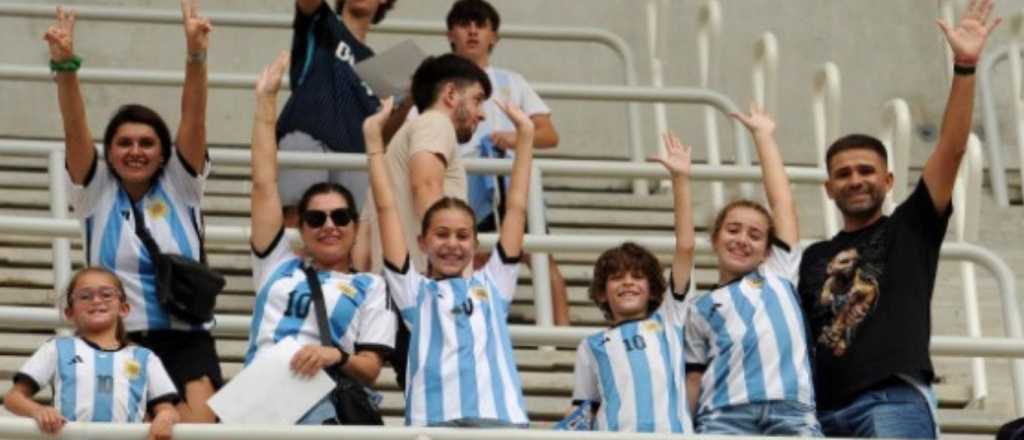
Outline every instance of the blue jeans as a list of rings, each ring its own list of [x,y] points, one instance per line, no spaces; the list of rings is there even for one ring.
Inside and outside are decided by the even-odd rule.
[[[334,419],[334,424],[337,424],[336,417],[337,417],[335,408],[328,395],[309,410],[297,423],[300,425],[322,425],[324,421]]]
[[[851,437],[914,438],[934,439],[938,435],[934,412],[935,406],[930,387],[899,381],[889,385],[869,390],[861,394],[852,402],[846,406],[835,410],[819,411],[818,416],[826,436]]]
[[[793,401],[780,400],[774,401],[736,405],[719,408],[698,416],[696,422],[696,430],[699,434],[750,435],[754,434],[787,436],[822,437],[821,427],[815,417],[815,410],[813,406]]]

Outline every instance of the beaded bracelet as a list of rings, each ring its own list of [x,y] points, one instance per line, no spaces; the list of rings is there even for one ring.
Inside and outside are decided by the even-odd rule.
[[[82,58],[76,55],[72,55],[72,57],[63,61],[50,60],[50,68],[52,72],[76,72],[81,66],[82,62]]]

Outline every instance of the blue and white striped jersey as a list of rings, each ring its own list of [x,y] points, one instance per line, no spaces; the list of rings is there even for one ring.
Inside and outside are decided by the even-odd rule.
[[[136,234],[131,199],[107,164],[97,154],[92,171],[83,185],[75,185],[66,174],[72,196],[71,201],[76,216],[82,224],[86,261],[88,265],[102,266],[114,272],[123,283],[131,310],[123,322],[127,331],[170,329],[186,330],[208,328],[212,323],[193,326],[171,316],[159,304],[155,283],[155,269],[145,246]],[[206,180],[211,168],[208,162],[202,174],[198,174],[187,165],[175,148],[171,148],[172,153],[150,189],[135,205],[143,215],[145,225],[163,253],[176,254],[198,261],[200,257],[200,236],[203,228],[200,204]]]
[[[402,270],[385,263],[385,275],[391,295],[411,333],[406,382],[406,425],[421,426],[465,418],[493,419],[516,424],[528,423],[521,382],[513,355],[507,320],[517,281],[518,257],[509,259],[499,245],[485,266],[470,276],[433,280],[409,268],[408,258]]]
[[[161,402],[177,403],[178,399],[176,389],[158,357],[146,348],[132,345],[116,350],[105,350],[79,337],[58,337],[48,341],[37,350],[22,367],[14,378],[15,382],[26,381],[37,389],[53,384],[53,406],[69,421],[114,422],[127,423],[142,422],[149,408]]]
[[[685,374],[684,349],[685,301],[674,297],[671,286],[666,292],[660,307],[646,319],[625,321],[584,339],[577,348],[573,397],[576,402],[589,400],[600,403],[594,422],[597,430],[629,432],[655,432],[694,433],[687,400]]]
[[[261,349],[271,347],[284,337],[293,337],[302,345],[321,345],[316,314],[301,257],[295,254],[285,237],[282,228],[264,255],[253,254],[253,275],[257,293],[245,362],[249,363]],[[394,338],[397,328],[397,319],[388,305],[385,283],[380,276],[368,273],[346,273],[334,271],[318,271],[331,333],[331,340],[348,353],[364,350],[391,351],[394,346]]]
[[[802,250],[790,250],[780,242],[772,246],[769,258],[756,269],[737,280],[696,297],[690,305],[686,328],[686,359],[691,368],[704,369],[697,416],[718,408],[749,403],[788,400],[814,405],[814,398],[805,323],[795,291]]]

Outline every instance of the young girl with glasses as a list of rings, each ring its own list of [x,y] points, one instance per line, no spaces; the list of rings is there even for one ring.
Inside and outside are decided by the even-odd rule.
[[[64,316],[76,329],[75,335],[57,337],[44,343],[14,376],[14,385],[4,397],[4,406],[14,414],[33,418],[44,433],[56,435],[68,421],[132,423],[151,419],[150,438],[170,439],[173,424],[180,418],[174,406],[179,400],[178,393],[158,357],[146,348],[127,344],[123,320],[130,308],[120,280],[109,270],[97,266],[80,270],[72,277],[65,294]],[[53,405],[39,404],[31,398],[42,388],[52,384]]]

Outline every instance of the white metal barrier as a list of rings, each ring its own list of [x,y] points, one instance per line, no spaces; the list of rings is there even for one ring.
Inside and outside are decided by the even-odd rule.
[[[838,138],[841,95],[840,76],[838,67],[833,62],[828,62],[821,66],[815,76],[813,88],[812,109],[814,132],[814,141],[818,152],[816,160],[820,169],[827,170],[825,155],[827,147],[830,143]],[[824,188],[821,188],[821,198],[822,202],[826,236],[832,236],[839,231],[838,212],[831,202]]]
[[[944,245],[940,254],[943,260],[966,260],[987,268],[994,277],[999,287],[1005,331],[1009,338],[989,338],[937,336],[932,338],[932,354],[946,356],[991,356],[1024,358],[1024,333],[1021,329],[1021,318],[1016,296],[1015,276],[1006,263],[988,249],[967,243],[953,242]],[[523,247],[529,252],[594,252],[603,250],[629,240],[660,253],[671,253],[675,247],[671,236],[645,236],[641,237],[621,236],[562,235],[556,236],[528,234]],[[35,218],[0,216],[0,231],[28,235],[65,238],[78,236],[81,232],[77,221],[69,219]],[[516,344],[573,347],[584,337],[600,329],[582,327],[560,328],[544,328],[518,325],[510,327]],[[46,308],[0,306],[0,322],[3,326],[52,328],[58,324],[59,315],[55,310]],[[208,243],[245,243],[248,239],[248,229],[243,227],[207,226],[206,235]],[[217,315],[215,334],[245,336],[249,328],[249,317],[237,315]],[[1024,415],[1024,360],[1014,358],[1011,362],[1014,397],[1018,414]],[[713,252],[706,236],[697,239],[697,252],[706,255]],[[492,246],[496,240],[495,234],[481,235],[482,246]],[[754,169],[729,176],[735,178],[756,176]],[[800,180],[814,180],[814,174],[807,174]],[[632,173],[639,177],[649,177],[648,170],[642,173]],[[714,174],[712,170],[706,170],[700,174]],[[548,166],[554,171],[558,167]]]
[[[526,39],[552,41],[588,42],[600,44],[610,49],[618,55],[624,70],[625,85],[634,86],[639,85],[633,51],[622,37],[605,29],[590,27],[551,27],[508,24],[501,28],[501,37],[507,39]],[[180,25],[181,17],[179,11],[174,9],[167,10],[144,8],[139,9],[76,5],[77,18],[87,20],[107,20],[157,24]],[[293,26],[291,15],[247,13],[223,11],[208,11],[203,14],[218,26],[289,29]],[[440,36],[446,34],[448,28],[441,22],[390,19],[374,27],[373,33]],[[631,160],[641,162],[646,159],[640,127],[639,106],[631,101],[627,106],[627,124]],[[0,16],[16,16],[47,19],[53,17],[55,8],[51,5],[0,3]],[[634,194],[647,194],[647,182],[638,180],[633,182]]]

